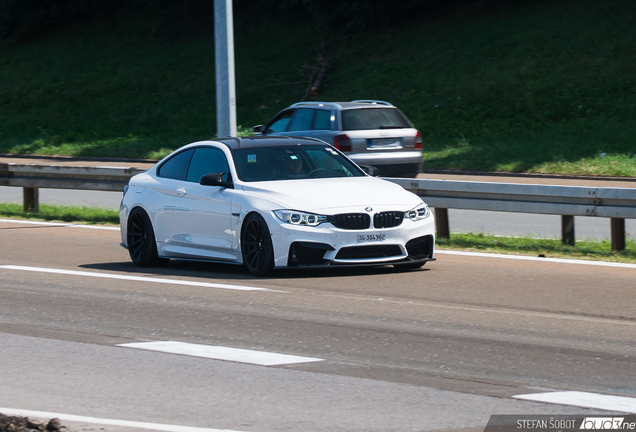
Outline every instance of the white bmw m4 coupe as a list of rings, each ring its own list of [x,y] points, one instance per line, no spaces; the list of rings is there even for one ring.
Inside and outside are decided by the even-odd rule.
[[[170,259],[178,259],[243,264],[252,275],[263,276],[278,268],[393,265],[408,268],[417,268],[434,259],[434,220],[428,206],[416,195],[391,182],[366,174],[371,168],[361,168],[336,149],[320,140],[289,137],[251,137],[196,142],[176,150],[147,171],[132,177],[125,190],[120,209],[122,246],[128,249],[132,262],[142,267],[163,265]]]

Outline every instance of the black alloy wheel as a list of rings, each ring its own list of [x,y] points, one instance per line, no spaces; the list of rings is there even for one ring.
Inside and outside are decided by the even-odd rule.
[[[274,266],[274,258],[272,241],[270,233],[265,221],[259,214],[253,213],[248,215],[243,224],[241,239],[242,254],[244,263],[250,273],[256,276],[263,276],[271,272]]]
[[[129,217],[127,234],[129,255],[134,264],[140,267],[151,267],[164,265],[170,260],[158,257],[155,237],[151,222],[146,212],[140,208],[134,208]]]

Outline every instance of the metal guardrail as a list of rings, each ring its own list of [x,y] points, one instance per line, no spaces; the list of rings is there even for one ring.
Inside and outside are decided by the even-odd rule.
[[[14,186],[23,188],[24,206],[24,212],[37,212],[39,204],[38,188],[92,190],[107,191],[123,191],[124,187],[132,176],[145,170],[131,167],[83,166],[49,165],[21,164],[7,163],[9,164],[0,164],[0,186]]]
[[[390,178],[389,180],[422,197],[436,212],[437,233],[439,237],[449,237],[448,208],[559,215],[562,217],[562,241],[567,244],[574,244],[574,216],[590,216],[611,218],[611,237],[613,250],[621,250],[625,248],[625,218],[636,218],[636,189],[596,187],[500,183],[418,179],[404,179]]]
[[[436,211],[437,236],[449,238],[450,232],[447,208],[493,211],[561,215],[562,221],[562,239],[564,243],[574,244],[574,216],[590,216],[610,218],[612,247],[615,251],[625,249],[625,218],[636,218],[636,188],[607,188],[580,186],[568,186],[456,181],[443,180],[387,178],[422,197]],[[96,167],[53,165],[11,164],[0,164],[0,185],[24,187],[24,211],[38,212],[38,188],[76,189],[110,191],[122,191],[131,176],[146,170],[130,167]]]
[[[636,189],[595,187],[501,183],[419,179],[387,179],[425,198],[426,202],[432,207],[546,214],[627,218],[636,218]]]
[[[100,166],[96,167],[84,166],[49,165],[19,164],[8,163],[10,164],[0,164],[0,185],[39,188],[70,189],[98,190],[107,191],[121,191],[131,177],[137,173],[145,171],[137,168],[125,167],[114,167]]]

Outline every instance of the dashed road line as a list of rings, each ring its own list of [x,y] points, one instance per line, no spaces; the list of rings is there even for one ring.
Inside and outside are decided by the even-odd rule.
[[[562,392],[554,392],[527,394],[513,396],[513,398],[531,401],[588,408],[636,414],[636,398],[576,391],[566,391]]]
[[[277,353],[243,349],[234,348],[219,346],[213,346],[172,341],[155,341],[153,342],[129,343],[116,345],[121,347],[132,348],[198,357],[251,364],[265,366],[273,366],[324,361],[324,359]]]
[[[235,285],[172,279],[114,274],[106,273],[78,271],[25,266],[5,265],[0,265],[0,269],[22,271],[36,272],[77,276],[133,281],[180,285],[211,288],[250,291],[285,292],[283,291],[275,290],[259,287]]]
[[[15,416],[32,417],[46,419],[57,418],[62,421],[96,424],[144,429],[156,431],[177,432],[240,432],[240,431],[225,429],[215,429],[184,426],[154,423],[100,418],[87,416],[81,416],[68,414],[26,410],[0,407],[0,412],[6,415]]]

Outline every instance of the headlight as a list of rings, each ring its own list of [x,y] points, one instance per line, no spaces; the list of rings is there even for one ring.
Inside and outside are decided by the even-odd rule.
[[[278,210],[273,212],[282,222],[289,223],[295,225],[316,226],[326,221],[327,223],[328,217],[324,215],[319,215],[292,210]]]
[[[430,216],[430,209],[426,203],[422,203],[422,204],[415,208],[405,213],[405,218],[408,218],[414,221],[422,220]]]

